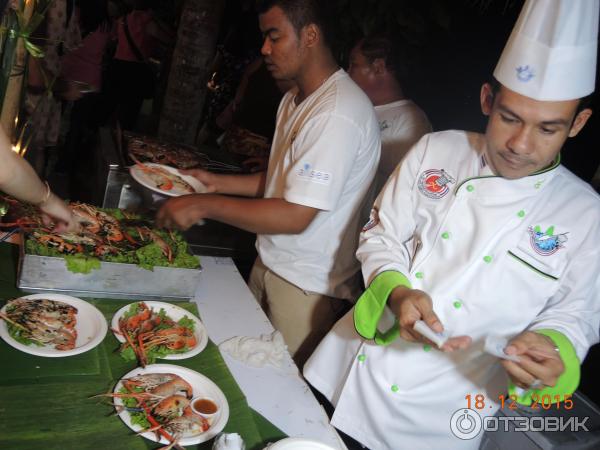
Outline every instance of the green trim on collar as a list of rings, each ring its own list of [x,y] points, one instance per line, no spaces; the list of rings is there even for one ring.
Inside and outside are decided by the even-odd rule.
[[[388,330],[382,333],[377,330],[377,326],[385,308],[389,295],[396,287],[401,286],[412,288],[411,283],[405,275],[399,272],[393,271],[384,271],[375,277],[371,284],[359,298],[354,308],[353,314],[356,331],[365,339],[374,339],[378,345],[387,345],[397,338],[399,334],[399,327],[397,322]]]
[[[556,168],[561,162],[561,154],[559,153],[556,158],[551,165],[546,168],[534,173],[528,176],[534,176],[542,174],[552,170]]]
[[[563,334],[557,331],[549,329],[534,330],[534,332],[547,336],[554,342],[558,349],[565,368],[564,373],[559,377],[555,386],[536,390],[528,390],[521,397],[517,393],[516,386],[510,381],[508,390],[509,396],[516,396],[517,403],[527,406],[530,406],[534,400],[532,396],[536,396],[537,403],[541,403],[544,395],[548,395],[552,402],[563,402],[566,396],[573,394],[579,385],[580,377],[580,362],[577,356],[575,349],[569,339]]]
[[[554,169],[560,165],[561,161],[561,157],[560,152],[551,165],[545,168],[526,176],[528,177],[535,176],[548,172]],[[455,187],[454,192],[455,196],[457,194],[460,187],[465,183],[473,180],[491,178],[503,178],[496,175],[487,175],[483,176],[478,176],[467,178],[463,180]],[[487,162],[486,160],[486,164],[490,164]]]

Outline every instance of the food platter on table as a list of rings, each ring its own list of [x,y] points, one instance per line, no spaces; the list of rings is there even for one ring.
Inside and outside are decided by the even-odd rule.
[[[111,321],[111,328],[116,338],[122,343],[126,343],[126,338],[120,331],[119,321],[130,309],[134,305],[142,303],[146,305],[149,309],[157,314],[163,309],[167,317],[177,322],[186,317],[193,322],[194,326],[193,334],[195,339],[195,345],[186,352],[168,354],[160,357],[161,359],[174,360],[186,359],[194,356],[203,351],[208,342],[208,335],[205,327],[198,317],[186,310],[176,305],[164,302],[154,301],[145,301],[143,302],[135,302],[124,306],[116,312]]]
[[[102,342],[106,334],[108,328],[106,320],[100,311],[91,304],[81,299],[61,294],[47,293],[42,294],[34,294],[21,297],[17,300],[33,303],[34,300],[49,300],[53,302],[61,302],[76,308],[76,322],[74,329],[76,332],[76,340],[73,348],[65,350],[58,350],[53,344],[39,345],[32,343],[28,345],[18,341],[10,334],[6,320],[0,320],[0,336],[6,343],[23,352],[38,356],[49,357],[65,357],[80,354],[92,349]],[[8,304],[0,309],[1,314],[6,315]]]
[[[140,163],[130,167],[130,173],[133,178],[143,186],[151,190],[160,194],[175,197],[188,194],[199,193],[205,193],[207,190],[204,184],[192,176],[182,174],[179,170],[173,167],[161,164],[151,163]]]
[[[178,395],[184,395],[189,398],[204,397],[212,399],[218,407],[218,413],[208,419],[209,428],[200,434],[186,435],[180,436],[177,442],[180,446],[196,445],[211,439],[223,430],[229,419],[229,406],[225,395],[215,383],[205,376],[188,368],[167,364],[154,364],[141,368],[137,368],[124,375],[114,388],[113,393],[119,395],[124,387],[124,380],[142,375],[153,374],[171,374],[181,378],[193,388],[191,393],[180,390]],[[114,397],[115,407],[119,416],[129,428],[136,432],[144,430],[141,426],[133,423],[131,413],[126,409],[122,398]],[[164,435],[157,436],[155,432],[148,431],[140,434],[147,439],[164,444],[171,444]]]

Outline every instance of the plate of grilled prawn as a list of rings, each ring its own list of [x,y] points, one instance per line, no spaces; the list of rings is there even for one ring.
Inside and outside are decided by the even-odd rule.
[[[145,187],[157,193],[173,197],[190,194],[206,192],[206,187],[198,180],[191,176],[180,173],[178,169],[165,165],[153,163],[144,163],[138,162],[130,168],[130,174],[136,181]]]
[[[100,311],[88,302],[77,298],[61,294],[46,293],[29,295],[10,300],[0,310],[0,337],[10,345],[18,350],[34,355],[48,357],[64,357],[83,353],[97,346],[104,338],[108,328],[106,320]]]
[[[112,393],[103,395],[112,397],[117,413],[127,426],[147,439],[167,445],[183,446],[194,445],[204,442],[216,436],[226,426],[229,416],[229,407],[225,396],[219,387],[206,376],[187,368],[166,364],[155,364],[142,368],[137,368],[126,374],[116,385]],[[191,400],[196,397],[203,397],[212,399],[218,407],[218,413],[210,417],[204,417],[194,412],[191,407]]]
[[[115,313],[111,322],[111,328],[116,338],[122,345],[121,351],[128,348],[132,349],[139,363],[143,366],[153,362],[157,358],[175,360],[190,358],[200,353],[206,346],[208,342],[207,332],[202,322],[195,316],[181,307],[164,302],[151,301],[133,303],[124,306]]]

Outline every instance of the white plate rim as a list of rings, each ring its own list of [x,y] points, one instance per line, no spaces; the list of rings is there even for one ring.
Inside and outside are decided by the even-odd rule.
[[[100,329],[89,342],[70,350],[57,350],[48,346],[41,347],[25,345],[17,341],[10,336],[7,325],[4,320],[0,320],[0,337],[8,344],[14,348],[23,352],[37,356],[48,357],[65,357],[80,354],[88,351],[100,344],[104,339],[108,330],[108,324],[103,314],[92,304],[82,299],[62,294],[54,293],[43,293],[22,296],[16,298],[29,300],[42,299],[56,300],[76,307],[78,311],[78,315],[84,311],[91,315],[91,319],[95,319]],[[78,318],[76,328],[78,332],[78,340],[81,333],[79,326],[81,325],[79,317]],[[0,311],[4,313],[7,304],[5,304]]]
[[[289,437],[280,440],[272,444],[267,447],[268,450],[334,450],[331,446],[314,440],[303,438],[293,437]]]
[[[151,190],[160,194],[172,197],[176,197],[189,194],[167,191],[159,189],[155,184],[150,182],[144,175],[142,170],[136,164],[129,168],[131,176],[139,183],[143,186]],[[196,193],[206,193],[206,186],[192,176],[181,174],[178,169],[162,164],[145,162],[143,163],[139,163],[146,166],[160,168],[180,177],[185,181],[192,186]]]
[[[214,437],[223,430],[229,419],[229,407],[227,399],[222,391],[214,382],[204,375],[196,371],[185,367],[169,364],[152,364],[144,368],[138,367],[123,375],[114,387],[113,392],[117,392],[122,385],[120,380],[145,373],[172,373],[178,375],[183,378],[195,388],[194,384],[189,381],[186,377],[196,377],[208,385],[209,389],[216,398],[212,398],[219,404],[220,412],[218,418],[207,431],[198,435],[181,439],[178,443],[182,446],[195,445],[208,441]],[[117,414],[128,427],[136,432],[142,429],[139,425],[131,425],[130,420],[130,415],[128,411],[124,410]],[[170,444],[162,435],[158,441],[154,432],[146,432],[139,435],[152,441],[164,444]],[[115,405],[122,406],[122,400],[118,398],[114,398]],[[193,397],[197,396],[199,394],[193,391]]]
[[[195,322],[195,326],[194,335],[196,335],[197,343],[196,347],[184,353],[171,354],[159,359],[170,360],[180,360],[192,357],[200,353],[207,345],[208,341],[208,337],[206,328],[200,319],[192,313],[176,305],[157,301],[136,301],[128,304],[119,309],[113,316],[111,323],[111,330],[118,341],[124,344],[125,338],[115,332],[118,328],[118,319],[134,304],[144,302],[149,308],[164,308],[169,316],[176,321],[186,315]],[[172,313],[181,314],[181,317],[173,317]]]

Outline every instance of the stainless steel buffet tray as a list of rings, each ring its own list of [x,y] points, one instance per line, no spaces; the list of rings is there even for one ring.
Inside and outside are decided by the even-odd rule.
[[[93,270],[88,274],[72,273],[66,268],[66,262],[63,258],[32,255],[24,252],[25,245],[21,245],[17,282],[17,286],[24,291],[35,293],[49,291],[102,298],[144,299],[151,300],[159,298],[172,298],[177,299],[193,297],[199,281],[201,269],[190,269],[163,267],[156,266],[151,271],[132,264],[101,262],[101,268]]]

